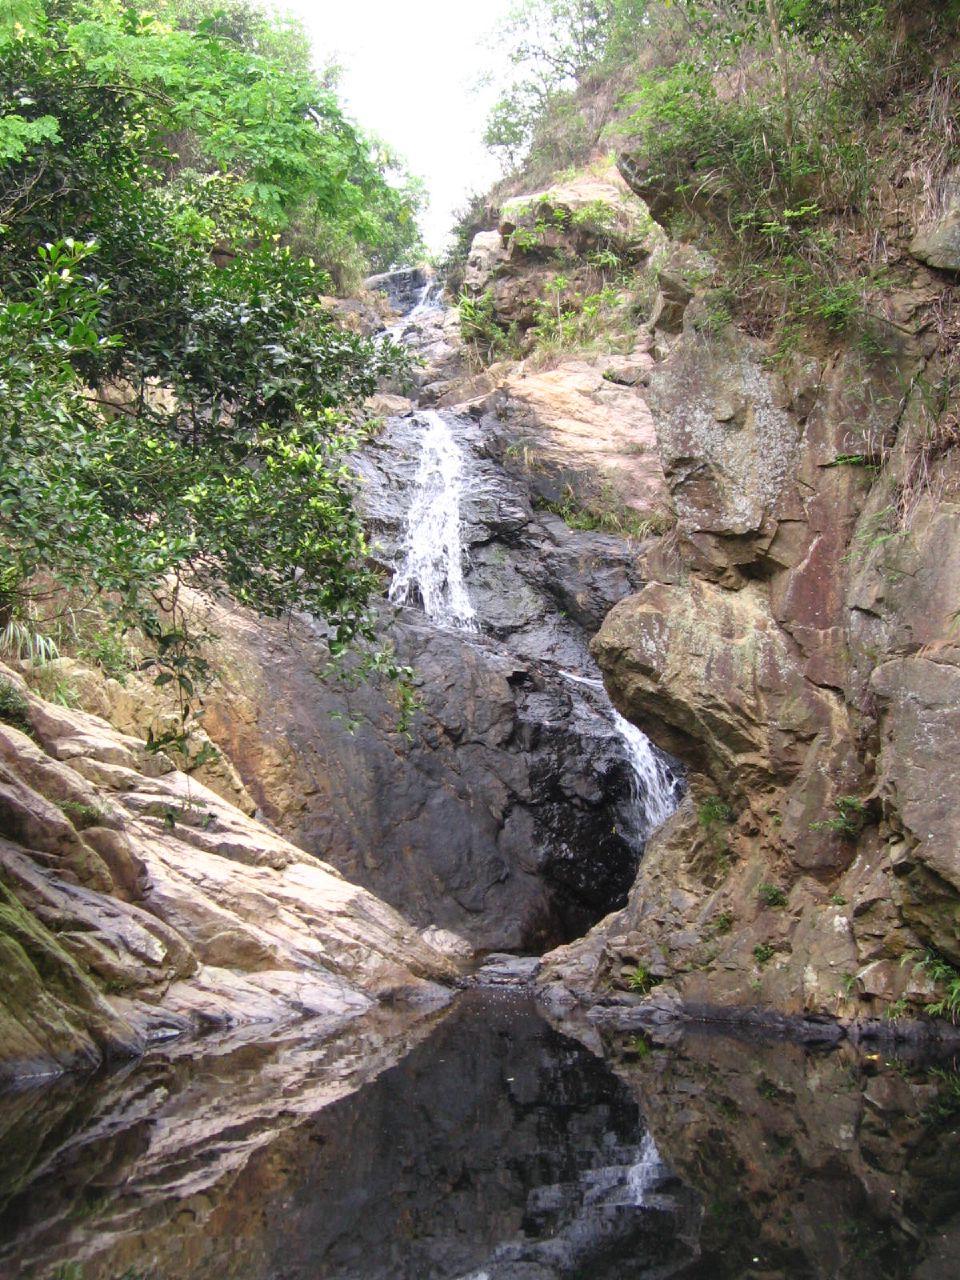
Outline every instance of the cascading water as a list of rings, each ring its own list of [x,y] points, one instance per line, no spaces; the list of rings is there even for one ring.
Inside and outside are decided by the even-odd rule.
[[[606,714],[622,742],[630,767],[631,783],[628,801],[628,837],[633,845],[641,849],[651,833],[675,811],[678,801],[678,782],[673,773],[656,753],[650,740],[641,730],[627,720],[607,701]],[[562,675],[571,682],[584,685],[604,693],[602,681],[562,670]]]
[[[443,285],[437,278],[429,278],[424,285],[413,308],[404,318],[405,325],[417,319],[424,314],[442,309],[442,299]]]
[[[411,419],[417,431],[411,442],[416,449],[416,468],[410,489],[388,598],[397,605],[419,605],[428,619],[441,628],[480,635],[477,613],[465,581],[464,569],[466,558],[461,515],[465,495],[479,501],[492,478],[461,444],[455,421],[433,410],[421,409]],[[595,691],[576,700],[579,711],[609,726],[608,732],[619,740],[627,766],[628,792],[619,805],[618,834],[636,860],[641,855],[648,836],[676,809],[682,782],[643,732],[624,719],[613,706],[585,653],[586,672],[558,671],[567,679]],[[431,325],[430,314],[440,307],[437,282],[428,279],[419,291],[413,306],[396,327],[396,337],[407,337],[415,320]],[[635,861],[625,874],[633,875]],[[481,556],[479,573],[485,563]]]
[[[450,626],[469,631],[477,631],[476,615],[464,582],[460,510],[464,478],[464,456],[446,421],[435,411],[423,410],[416,417],[422,426],[419,460],[411,503],[407,513],[402,556],[389,589],[389,599],[398,604],[408,604],[415,590],[428,618],[439,626]]]
[[[430,277],[423,285],[412,308],[384,332],[396,341],[400,341],[413,324],[427,314],[441,311],[443,306],[442,299],[443,285],[436,278]]]
[[[611,706],[612,721],[623,742],[632,773],[630,804],[633,820],[633,828],[639,839],[645,841],[651,832],[664,822],[677,808],[676,781],[654,752],[650,739]]]

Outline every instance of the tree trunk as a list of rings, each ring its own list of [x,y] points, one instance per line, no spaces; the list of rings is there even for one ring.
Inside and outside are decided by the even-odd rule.
[[[779,72],[784,111],[784,122],[785,138],[788,150],[792,151],[794,139],[794,126],[792,96],[791,96],[787,61],[782,39],[776,0],[766,0],[766,7],[769,21],[773,51]]]

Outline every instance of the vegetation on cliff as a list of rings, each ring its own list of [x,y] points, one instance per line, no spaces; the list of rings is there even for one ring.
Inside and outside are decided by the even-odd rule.
[[[189,643],[169,609],[179,581],[228,589],[237,600],[272,614],[301,607],[328,619],[335,647],[366,631],[366,604],[374,582],[344,460],[356,437],[353,409],[400,356],[390,344],[375,345],[337,328],[322,307],[322,297],[367,269],[405,259],[418,248],[417,187],[395,172],[393,158],[346,119],[329,82],[313,73],[303,33],[250,5],[174,0],[146,8],[110,0],[18,0],[0,28],[0,620],[43,631],[68,587],[75,605],[109,593],[121,627],[135,624],[151,636],[169,672],[189,693]]]
[[[630,5],[531,0],[508,30],[516,71],[487,136],[509,161],[502,181],[464,214],[450,268],[463,279],[462,324],[475,356],[487,363],[523,356],[522,377],[534,379],[542,355],[561,369],[599,368],[610,381],[634,388],[653,418],[671,531],[641,550],[642,589],[609,614],[592,646],[618,709],[691,767],[691,799],[648,845],[629,907],[551,963],[577,992],[647,987],[646,973],[664,981],[645,996],[660,1003],[867,1018],[902,1028],[957,1016],[960,867],[957,860],[955,738],[960,357],[960,57],[956,5],[803,0],[711,0]],[[574,212],[601,185],[611,210],[624,195],[612,165],[659,225],[631,243],[583,242]],[[534,434],[521,447],[539,465]],[[593,308],[604,284],[613,305]],[[482,376],[505,381],[501,364]]]
[[[934,200],[939,185],[960,160],[957,104],[960,73],[956,3],[908,4],[895,0],[611,0],[523,0],[502,35],[515,71],[488,121],[487,142],[504,156],[509,172],[487,205],[520,188],[530,191],[565,164],[579,165],[603,149],[616,149],[623,174],[673,236],[709,247],[725,264],[724,289],[716,304],[757,334],[776,332],[788,347],[802,331],[864,333],[864,343],[883,344],[871,317],[898,284],[896,238],[906,211],[900,194],[922,185]]]

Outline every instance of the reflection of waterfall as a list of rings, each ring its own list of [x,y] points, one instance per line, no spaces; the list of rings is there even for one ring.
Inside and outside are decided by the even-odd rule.
[[[637,1148],[617,1150],[618,1157],[635,1157],[635,1163],[600,1165],[581,1171],[576,1181],[535,1187],[526,1198],[523,1236],[494,1248],[484,1267],[462,1276],[458,1280],[513,1280],[516,1276],[552,1277],[595,1274],[586,1264],[598,1257],[630,1259],[629,1270],[615,1273],[654,1280],[677,1274],[679,1266],[685,1274],[689,1255],[681,1255],[672,1266],[654,1244],[658,1215],[669,1215],[677,1226],[682,1207],[676,1194],[659,1190],[673,1178],[660,1156],[651,1133],[646,1132]],[[623,1232],[631,1222],[640,1228],[624,1248]],[[651,1236],[642,1235],[643,1222],[650,1224]],[[640,1258],[649,1250],[646,1265]],[[603,1275],[615,1274],[604,1267]]]
[[[648,1131],[644,1136],[640,1149],[637,1163],[630,1168],[628,1175],[628,1184],[630,1192],[629,1203],[639,1206],[647,1205],[649,1192],[665,1177],[666,1169],[651,1133]]]
[[[624,833],[631,844],[641,849],[650,834],[674,812],[677,806],[679,785],[677,778],[645,734],[621,715],[608,701],[600,679],[587,677],[566,671],[560,673],[569,681],[589,687],[602,693],[607,704],[604,710],[622,742],[630,768],[630,793],[628,803],[628,831]]]
[[[420,442],[420,455],[411,503],[407,513],[402,555],[389,590],[389,598],[399,604],[408,604],[414,587],[427,617],[436,624],[476,631],[475,613],[463,579],[463,552],[460,533],[460,506],[463,487],[464,456],[448,425],[437,412],[424,410],[417,415],[423,426]]]

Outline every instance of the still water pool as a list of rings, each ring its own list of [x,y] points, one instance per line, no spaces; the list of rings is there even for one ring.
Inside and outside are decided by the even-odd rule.
[[[320,1041],[305,1029],[263,1045],[221,1041],[169,1049],[123,1072],[0,1097],[0,1277],[48,1280],[656,1280],[794,1280],[958,1280],[960,1262],[960,1063],[923,1061],[847,1046],[830,1052],[688,1031],[659,1041],[581,1029],[582,1043],[556,1031],[516,992],[471,991],[448,1010],[413,1022],[386,1013]]]

